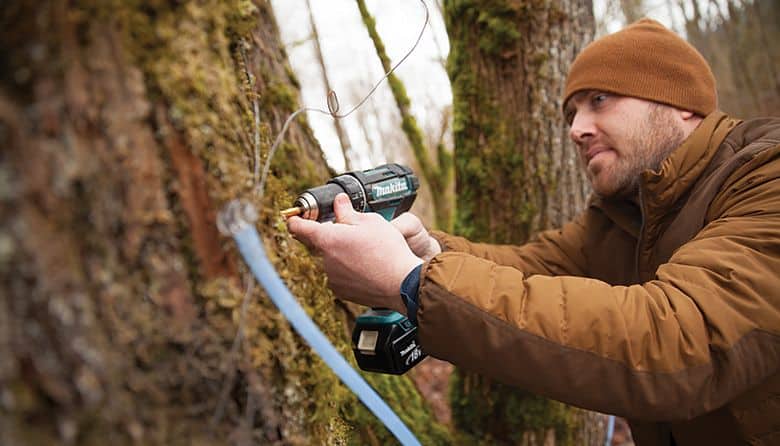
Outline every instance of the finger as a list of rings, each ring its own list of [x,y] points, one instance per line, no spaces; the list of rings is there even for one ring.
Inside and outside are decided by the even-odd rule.
[[[301,218],[296,216],[292,216],[287,221],[288,230],[294,237],[310,247],[320,247],[318,242],[321,238],[320,235],[324,229],[322,224],[314,221]]]
[[[335,197],[333,207],[334,205],[335,221],[338,223],[354,225],[358,223],[360,218],[360,213],[359,213],[353,209],[352,204],[348,196],[344,193],[340,193]]]
[[[421,231],[421,223],[419,219],[413,214],[406,212],[391,221],[391,224],[398,229],[405,238],[408,238]]]

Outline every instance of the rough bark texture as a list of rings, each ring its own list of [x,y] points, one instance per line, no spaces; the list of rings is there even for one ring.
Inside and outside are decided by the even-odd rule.
[[[588,189],[586,179],[578,164],[575,150],[567,136],[567,128],[561,114],[561,97],[565,75],[574,56],[591,40],[594,26],[590,1],[493,0],[489,1],[449,0],[444,2],[446,22],[451,44],[448,71],[453,85],[457,215],[455,230],[473,240],[497,243],[524,243],[534,232],[562,224],[583,209]],[[496,384],[476,375],[457,374],[452,387],[453,417],[456,426],[470,434],[473,441],[488,444],[592,444],[603,440],[603,430],[594,421],[602,418]]]
[[[571,60],[592,38],[593,21],[590,2],[580,0],[561,2],[506,0],[496,0],[485,3],[454,0],[444,3],[451,42],[448,70],[453,84],[455,108],[454,128],[456,152],[457,228],[462,233],[479,240],[502,243],[520,243],[538,230],[555,226],[567,220],[583,208],[588,189],[585,175],[578,167],[574,149],[568,138],[568,130],[561,113],[561,96],[564,78]]]
[[[296,335],[257,286],[248,286],[248,275],[231,242],[217,233],[214,216],[226,201],[241,197],[262,206],[258,226],[274,264],[322,329],[350,359],[346,314],[335,306],[318,263],[288,235],[277,209],[288,207],[298,190],[324,181],[330,175],[314,138],[302,119],[294,124],[272,166],[263,204],[253,192],[257,162],[264,162],[270,142],[297,104],[298,95],[268,3],[242,0],[186,2],[95,1],[6,2],[0,12],[0,253],[0,445],[102,444],[343,444],[392,443],[392,438]],[[408,379],[373,375],[369,379],[427,444],[447,444],[447,432],[435,423]],[[234,343],[241,320],[242,343]]]

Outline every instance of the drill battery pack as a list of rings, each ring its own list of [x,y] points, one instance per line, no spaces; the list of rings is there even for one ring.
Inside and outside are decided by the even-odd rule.
[[[353,351],[359,367],[363,370],[382,373],[401,375],[413,367],[427,356],[423,351],[419,343],[417,327],[402,314],[389,309],[372,308],[357,318],[352,337],[353,345]]]

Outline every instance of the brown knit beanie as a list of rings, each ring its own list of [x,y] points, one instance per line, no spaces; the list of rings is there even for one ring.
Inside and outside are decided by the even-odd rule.
[[[649,19],[641,19],[620,31],[592,42],[578,55],[572,64],[566,83],[564,98],[564,107],[573,94],[582,90],[599,90],[666,104],[704,116],[715,110],[717,106],[717,96],[714,76],[708,63],[694,47],[656,21]]]

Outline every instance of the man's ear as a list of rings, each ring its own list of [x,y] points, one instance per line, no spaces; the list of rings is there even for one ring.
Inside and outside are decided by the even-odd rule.
[[[677,109],[677,112],[680,119],[682,125],[686,132],[686,137],[691,132],[697,128],[704,118],[694,112],[685,110]]]
[[[696,116],[694,112],[683,110],[679,110],[680,115],[682,119],[686,121],[690,119],[695,116]]]

